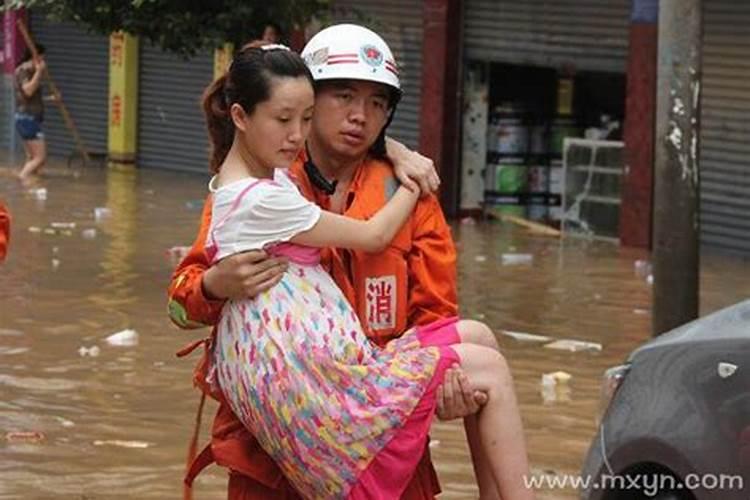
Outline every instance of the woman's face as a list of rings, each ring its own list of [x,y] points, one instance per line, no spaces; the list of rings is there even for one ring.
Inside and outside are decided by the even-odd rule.
[[[232,106],[232,115],[237,129],[247,151],[258,165],[265,169],[288,167],[296,158],[310,130],[314,104],[314,90],[306,77],[272,77],[270,84],[271,89],[269,99],[256,105],[252,114],[247,115],[237,103]]]

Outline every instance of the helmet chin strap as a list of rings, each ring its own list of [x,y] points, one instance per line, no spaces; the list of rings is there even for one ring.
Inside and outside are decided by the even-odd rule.
[[[318,168],[314,163],[311,156],[307,142],[305,142],[306,155],[307,159],[304,164],[304,169],[306,174],[314,187],[322,191],[329,196],[334,194],[338,183],[338,180],[329,181],[324,177]]]

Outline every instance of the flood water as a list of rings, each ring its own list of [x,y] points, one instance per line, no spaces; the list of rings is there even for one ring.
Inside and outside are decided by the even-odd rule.
[[[113,498],[180,499],[186,449],[199,397],[191,386],[192,359],[177,359],[173,353],[187,342],[205,335],[207,331],[182,332],[168,323],[164,293],[173,267],[166,250],[176,245],[190,245],[197,229],[207,178],[199,175],[92,168],[78,171],[57,166],[36,185],[23,187],[0,167],[0,194],[13,212],[13,231],[9,258],[0,269],[0,499],[108,499]],[[595,428],[601,374],[607,367],[620,363],[634,347],[650,336],[651,286],[634,272],[634,261],[649,258],[644,251],[617,248],[614,244],[535,237],[500,224],[454,225],[459,251],[460,299],[462,315],[487,321],[496,331],[515,376],[534,474],[577,474]],[[434,424],[432,450],[446,499],[476,498],[471,463],[459,421]],[[702,272],[702,310],[704,314],[750,296],[750,272],[741,260],[704,256]],[[601,352],[573,352],[554,350],[504,335],[504,330],[601,343]],[[198,478],[196,499],[225,499],[225,473],[214,466]],[[568,390],[545,399],[539,383],[543,374],[560,370],[571,374]],[[103,339],[127,328],[138,332],[137,346],[111,347]],[[503,265],[503,253],[532,254],[532,264]],[[576,498],[574,490],[541,490],[539,499]],[[204,415],[204,439],[214,409],[209,407]],[[96,208],[110,209],[104,217],[95,221]],[[18,437],[17,432],[37,432],[36,438]],[[47,190],[46,200],[36,193],[40,187]],[[92,346],[100,349],[98,356],[90,356]]]

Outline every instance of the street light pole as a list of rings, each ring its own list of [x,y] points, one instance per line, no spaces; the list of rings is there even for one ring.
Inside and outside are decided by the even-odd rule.
[[[699,316],[699,151],[701,90],[702,0],[660,0],[659,17],[659,36],[654,201],[653,260],[654,264],[653,315],[653,334],[658,335]]]

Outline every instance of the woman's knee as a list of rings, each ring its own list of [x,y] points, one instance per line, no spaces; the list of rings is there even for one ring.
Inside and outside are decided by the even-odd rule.
[[[457,326],[462,342],[476,344],[490,348],[495,350],[499,350],[499,345],[493,331],[485,324],[475,320],[461,320]]]

